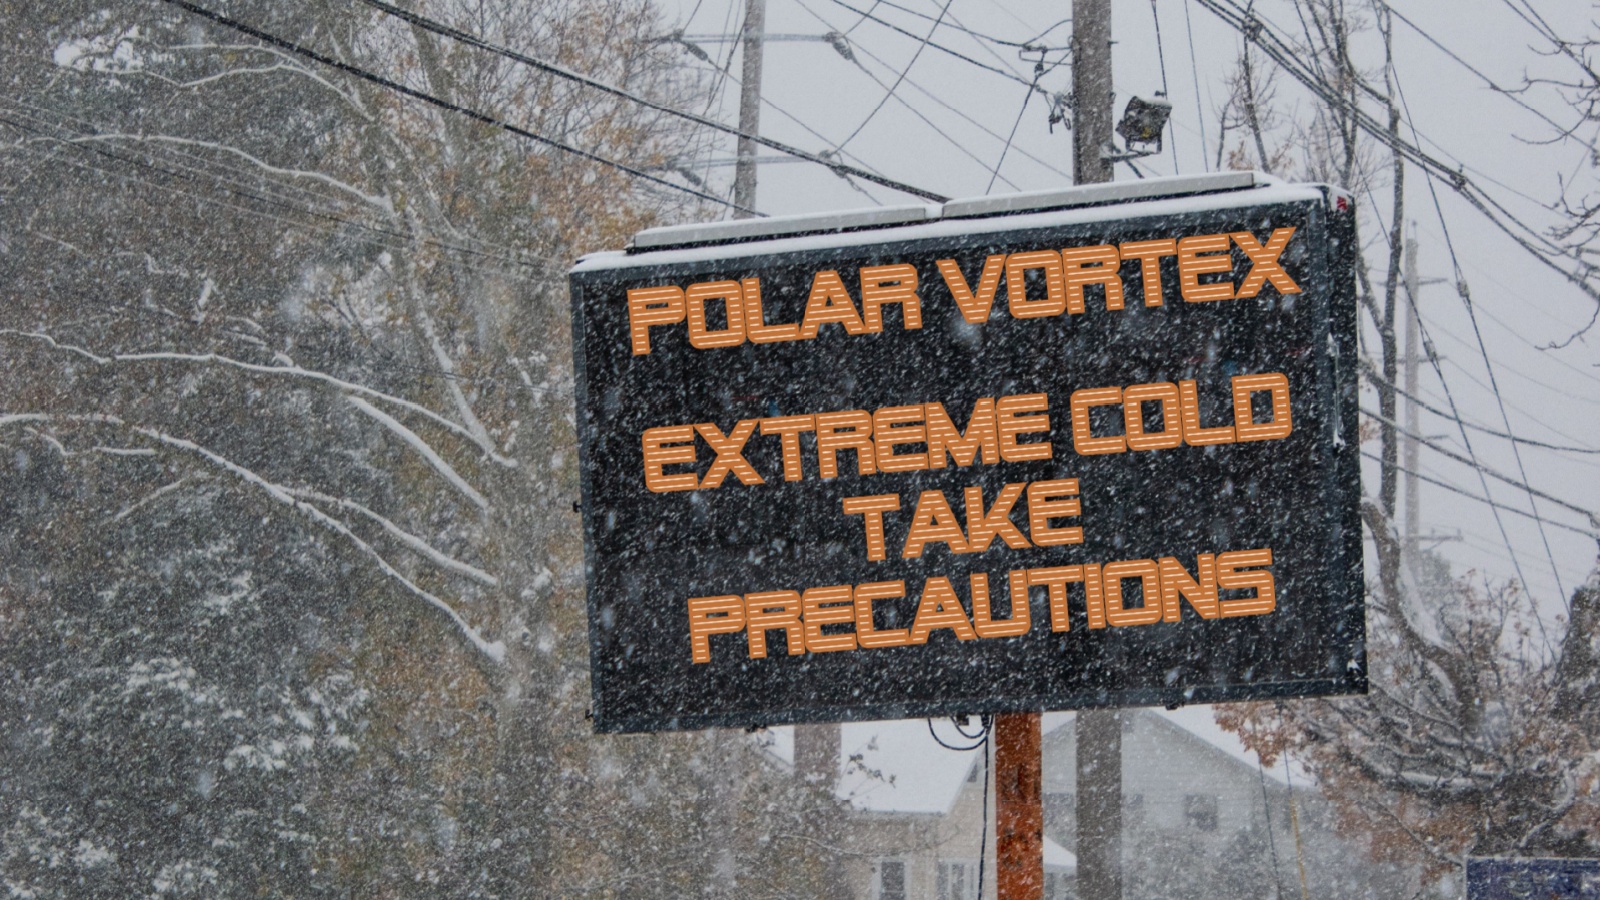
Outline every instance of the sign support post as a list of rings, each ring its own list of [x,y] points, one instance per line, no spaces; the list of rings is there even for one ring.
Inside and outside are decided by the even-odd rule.
[[[994,721],[996,820],[996,884],[998,900],[1042,900],[1044,881],[1043,863],[1042,742],[1041,713],[998,714]]]

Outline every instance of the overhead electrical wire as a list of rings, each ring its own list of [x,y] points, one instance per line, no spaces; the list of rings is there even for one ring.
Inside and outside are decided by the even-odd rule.
[[[999,177],[998,167],[992,167],[945,130],[939,127],[924,114],[900,96],[893,94],[893,89],[863,66],[862,71],[877,84],[890,92],[885,99],[892,95],[896,101],[958,150],[991,173],[992,177]],[[1015,190],[1020,190],[1017,185],[1007,179],[1001,178]],[[843,144],[839,144],[837,152],[844,153]],[[862,128],[867,123],[863,121]]]
[[[1205,122],[1207,117],[1203,114],[1200,96],[1200,79],[1198,73],[1197,59],[1195,50],[1191,16],[1189,11],[1190,3],[1183,4],[1194,88],[1197,119],[1199,123],[1202,146],[1201,158],[1204,171],[1209,172],[1210,168],[1208,160],[1209,154],[1209,143],[1205,129]]]
[[[1548,115],[1522,99],[1517,92],[1503,87],[1476,67],[1443,44],[1432,35],[1396,9],[1385,0],[1374,0],[1380,6],[1449,58],[1481,80],[1494,92],[1500,94],[1555,128],[1563,135],[1570,135],[1575,127],[1564,126],[1554,120]]]
[[[1430,333],[1425,322],[1416,306],[1416,299],[1407,291],[1405,295],[1414,315],[1413,321],[1417,324],[1423,349],[1445,395],[1447,404],[1453,412],[1447,417],[1457,424],[1463,438],[1463,443],[1476,465],[1476,455],[1472,450],[1470,439],[1466,435],[1464,424],[1465,420],[1460,414],[1449,383],[1446,379]],[[1506,551],[1512,563],[1519,581],[1526,585],[1527,581],[1522,572],[1518,558],[1513,548],[1498,509],[1491,507],[1492,514],[1502,537]],[[1372,212],[1383,226],[1381,209],[1368,183],[1366,190]],[[1477,474],[1485,497],[1493,497],[1487,481],[1481,470]],[[1380,314],[1369,305],[1369,311],[1376,323]],[[1383,233],[1389,233],[1389,228],[1383,227]]]
[[[641,180],[721,205],[739,209],[754,215],[764,215],[755,210],[740,207],[725,198],[669,181],[632,166],[574,146],[465,106],[448,101],[418,89],[412,88],[355,65],[335,59],[297,43],[185,0],[159,0],[293,54],[343,72],[395,92],[539,143],[621,171]]]
[[[764,107],[769,108],[819,140],[831,145],[832,140],[789,111],[774,102],[764,94],[760,99]],[[872,171],[877,171],[870,164],[855,154],[845,152],[841,156],[854,160],[857,165]],[[742,80],[729,72],[725,75],[727,82],[737,86],[742,86]],[[793,157],[787,157],[790,162],[809,162],[809,160]],[[858,48],[866,55],[876,60],[878,59],[863,48]],[[914,87],[918,86],[913,82],[908,81]]]
[[[1410,123],[1414,140],[1410,144],[1390,133],[1352,99],[1348,100],[1318,75],[1306,72],[1280,37],[1248,7],[1241,11],[1233,0],[1197,0],[1237,30],[1332,108],[1344,111],[1356,126],[1419,166],[1429,178],[1430,192],[1435,179],[1443,178],[1469,203],[1504,233],[1543,264],[1558,273],[1596,302],[1595,316],[1600,317],[1600,292],[1587,279],[1589,267],[1573,272],[1556,260],[1566,258],[1562,248],[1536,229],[1516,217],[1505,206],[1478,187],[1460,170],[1453,171],[1420,148],[1414,121]],[[1497,508],[1493,514],[1522,581],[1526,584]],[[1462,440],[1475,464],[1476,460],[1465,428],[1461,427]],[[1554,572],[1555,563],[1542,527],[1540,532]],[[1440,374],[1452,410],[1456,410],[1453,396]],[[1490,495],[1481,467],[1478,474],[1486,496]],[[1363,82],[1357,82],[1363,90],[1385,100]],[[1532,492],[1525,479],[1518,486]],[[1582,329],[1568,338],[1568,343],[1582,333]],[[1513,445],[1521,469],[1520,451]]]
[[[1375,411],[1361,409],[1361,413],[1382,424],[1395,429],[1398,433],[1408,437],[1446,457],[1470,467],[1480,473],[1542,498],[1556,505],[1585,517],[1596,527],[1600,527],[1600,517],[1595,512],[1532,486],[1482,463],[1474,458],[1458,453],[1426,436],[1414,432]]]
[[[1012,61],[1001,55],[995,47],[1016,46],[1016,61],[1031,61],[1038,65],[1043,65],[1046,58],[1053,53],[1070,54],[1070,47],[1032,46],[1028,47],[1016,42],[997,43],[978,37],[978,46],[1001,66],[1010,68]],[[976,37],[974,31],[967,27],[952,11],[946,16],[950,23],[946,26]],[[1038,54],[1038,60],[1030,60],[1027,54]],[[1050,69],[1055,68],[1060,62],[1051,64]]]
[[[982,69],[995,73],[1021,84],[1030,85],[1028,80],[1014,73],[982,62],[936,42],[928,40],[926,45]],[[922,37],[882,18],[860,9],[842,0],[829,0],[837,5],[851,12],[855,13],[914,40],[923,41]],[[1049,94],[1043,88],[1034,88],[1041,93]]]
[[[1033,93],[1031,89],[1024,94],[1024,98],[1010,132],[997,161],[992,170],[993,174],[989,183],[985,190],[985,196],[993,189],[995,179],[1000,177],[999,172],[1012,145],[1017,131],[1025,114]]]
[[[1500,202],[1477,186],[1464,172],[1452,168],[1414,144],[1389,134],[1384,126],[1355,102],[1344,97],[1315,73],[1307,71],[1298,58],[1299,54],[1266,22],[1232,0],[1195,0],[1261,49],[1287,73],[1333,109],[1343,111],[1358,128],[1420,167],[1431,178],[1443,180],[1486,219],[1542,264],[1554,271],[1596,302],[1596,314],[1600,317],[1600,287],[1590,283],[1584,273],[1567,269],[1557,260],[1569,258],[1562,247],[1506,209]],[[1361,81],[1360,88],[1370,93],[1374,90]]]
[[[895,93],[923,52],[927,48],[932,37],[936,32],[950,6],[955,0],[945,0],[938,17],[930,27],[927,35],[921,40],[911,58],[900,71],[895,80],[877,104],[846,138],[836,146],[841,151],[865,128]]]
[[[537,270],[541,267],[527,260],[501,256],[428,238],[423,238],[385,228],[239,187],[214,174],[168,161],[168,165],[187,170],[188,174],[80,141],[43,130],[46,126],[20,121],[12,115],[0,114],[0,123],[79,150],[183,181],[194,181],[197,176],[211,180],[216,188],[241,199],[306,215],[330,224],[316,225],[270,213],[252,207],[218,201],[215,197],[205,197],[169,184],[163,184],[125,172],[118,172],[81,162],[61,159],[64,164],[140,183],[208,203],[216,203],[228,209],[318,233],[330,233],[339,226],[346,226],[378,236],[374,238],[359,238],[368,243],[390,249],[410,249],[419,245]],[[528,280],[528,273],[456,262],[451,265],[520,280]],[[552,262],[541,261],[541,265],[558,272],[566,268]],[[545,277],[554,277],[547,271],[538,273]]]
[[[1528,374],[1522,370],[1502,364],[1497,367],[1521,380],[1554,393],[1570,400],[1592,406],[1600,407],[1600,395],[1588,396],[1577,394]],[[1434,322],[1431,327],[1468,350],[1477,351],[1474,341],[1462,337]],[[1492,395],[1495,389],[1491,383],[1485,383],[1474,378],[1474,383]],[[1453,360],[1447,360],[1461,370],[1463,374],[1471,377],[1471,372]]]
[[[1461,414],[1449,384],[1445,377],[1434,344],[1414,298],[1408,290],[1404,294],[1413,314],[1413,321],[1417,323],[1425,352],[1443,391],[1452,414],[1450,418],[1455,422],[1468,456],[1463,459],[1419,436],[1405,431],[1395,423],[1379,418],[1386,424],[1417,440],[1423,445],[1473,466],[1477,473],[1484,496],[1493,498],[1486,476],[1489,471],[1478,459],[1465,426],[1465,419]],[[1519,581],[1527,586],[1528,581],[1521,569],[1519,559],[1512,545],[1498,507],[1491,507],[1492,514]],[[1530,485],[1522,484],[1530,493],[1534,490]]]
[[[988,810],[989,776],[993,715],[980,716],[980,732],[976,735],[967,734],[958,717],[951,717],[951,721],[958,733],[974,743],[966,747],[960,747],[945,742],[935,731],[932,717],[927,720],[928,730],[935,742],[946,749],[961,752],[984,751],[983,790],[981,804],[980,843],[977,879],[977,893],[982,896],[985,873],[986,844],[988,833]]]
[[[1422,408],[1435,415],[1450,421],[1461,421],[1468,427],[1487,434],[1534,447],[1559,452],[1595,455],[1600,455],[1600,448],[1554,444],[1499,431],[1489,427],[1469,421],[1459,420],[1423,399],[1408,392],[1404,389],[1385,380],[1372,364],[1370,360],[1362,360],[1362,367],[1368,380],[1376,387],[1391,390]]]
[[[1470,292],[1459,262],[1433,179],[1429,179],[1427,183],[1451,262],[1457,292],[1466,309],[1473,332],[1505,430],[1509,433],[1513,431],[1505,403],[1477,318]],[[1420,143],[1417,129],[1398,73],[1391,60],[1389,68],[1414,141]],[[1539,534],[1560,594],[1565,597],[1566,591],[1543,525],[1539,522]],[[1530,480],[1518,444],[1513,440],[1511,446],[1520,477],[1526,482]],[[1408,301],[1413,307],[1415,315],[1420,319],[1420,310],[1416,310],[1416,299],[1407,291]],[[1534,512],[1538,513],[1538,505],[1530,488],[1529,501]]]
[[[1006,139],[982,123],[927,89],[914,79],[908,77],[905,83],[942,108],[950,112],[999,142],[1003,143]],[[1016,147],[1018,153],[1056,175],[1070,179],[1070,175],[1047,161],[1038,157],[1021,147]],[[967,149],[945,130],[936,128],[938,132],[970,158],[974,159],[988,171],[993,169],[973,152]],[[893,70],[892,65],[864,46],[852,45],[855,51],[889,70]],[[802,0],[796,0],[799,6],[827,29],[834,30],[834,26]],[[896,97],[901,104],[925,121],[928,121],[902,98]],[[1009,180],[1003,179],[1008,184],[1012,184]],[[871,72],[865,72],[872,78]]]
[[[1573,52],[1571,43],[1560,37],[1548,23],[1527,0],[1523,0],[1522,5],[1526,8],[1527,14],[1520,10],[1512,0],[1503,0],[1504,4],[1545,39],[1551,42],[1561,54],[1567,57],[1581,68],[1596,82],[1600,82],[1600,73],[1595,70],[1585,58]],[[1534,18],[1530,19],[1527,13],[1531,13]]]
[[[869,79],[882,88],[889,92],[886,96],[893,96],[897,103],[925,124],[937,135],[993,176],[998,176],[997,168],[991,166],[944,128],[940,127],[904,98],[890,91],[890,86],[857,59],[850,59]],[[907,77],[902,83],[909,85],[944,108],[954,113],[999,140],[999,136]],[[832,30],[834,26],[802,0],[796,0],[798,6],[824,26]],[[861,54],[889,71],[896,71],[893,66],[864,47],[855,47]],[[999,175],[1001,180],[1014,189],[1020,189],[1014,182]],[[1030,155],[1032,159],[1049,168],[1053,167]],[[845,153],[842,142],[835,152]]]
[[[980,40],[999,45],[1028,50],[1063,50],[1067,47],[1039,47],[1032,41],[1011,41],[980,32],[956,22],[947,26]],[[876,0],[874,6],[886,6],[928,21],[933,21],[935,17],[915,9],[887,0]],[[1045,34],[1057,27],[1071,21],[1066,19],[1046,30]]]
[[[481,50],[495,54],[554,76],[573,81],[645,107],[760,144],[774,150],[805,159],[836,171],[934,202],[942,202],[950,198],[861,169],[758,135],[751,134],[713,119],[640,96],[553,63],[491,43],[479,37],[380,0],[356,0],[416,27]],[[161,0],[189,8],[188,0]],[[728,201],[719,198],[719,202],[729,206]]]
[[[1157,0],[1151,0],[1151,8],[1154,24],[1159,66],[1162,82],[1162,96],[1167,99],[1170,105],[1170,94],[1164,57],[1164,48],[1157,5]],[[1174,167],[1174,174],[1180,173],[1175,137],[1175,128],[1168,139]]]

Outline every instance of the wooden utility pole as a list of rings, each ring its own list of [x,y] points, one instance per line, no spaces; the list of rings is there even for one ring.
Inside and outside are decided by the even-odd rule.
[[[1038,712],[996,715],[993,737],[995,757],[997,900],[1042,900],[1044,883],[1041,751],[1041,720]],[[1113,711],[1081,711],[1077,718],[1077,774],[1078,894],[1084,900],[1121,900],[1121,716]],[[1111,0],[1073,0],[1074,179],[1078,185],[1112,181],[1112,164],[1103,157],[1112,142]]]
[[[766,0],[747,0],[743,32],[743,54],[739,130],[744,135],[759,135],[759,123],[765,10]],[[734,192],[735,218],[750,218],[755,205],[757,179],[756,158],[758,146],[751,138],[741,136],[737,142]]]
[[[1111,147],[1113,128],[1113,90],[1111,55],[1111,0],[1073,0],[1072,66],[1073,82],[1074,181],[1081,185],[1113,181],[1112,163],[1105,159],[1105,151]]]
[[[1122,893],[1122,717],[1117,710],[1081,710],[1076,717],[1076,841],[1078,897],[1082,900],[1120,900]],[[1077,184],[1111,182],[1113,165],[1104,155],[1111,146],[1114,96],[1111,55],[1111,0],[1073,0],[1073,95],[1074,177]]]

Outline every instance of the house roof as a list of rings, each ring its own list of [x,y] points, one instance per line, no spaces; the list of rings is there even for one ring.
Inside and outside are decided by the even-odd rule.
[[[926,720],[850,723],[841,726],[841,772],[835,793],[862,811],[947,814],[951,810],[971,769],[984,763],[981,749],[963,751],[946,749],[936,741]],[[974,743],[961,737],[948,721],[936,723],[940,738],[958,748]]]
[[[1043,861],[1046,869],[1057,870],[1074,875],[1077,870],[1077,858],[1075,853],[1066,849],[1046,835],[1044,836]]]

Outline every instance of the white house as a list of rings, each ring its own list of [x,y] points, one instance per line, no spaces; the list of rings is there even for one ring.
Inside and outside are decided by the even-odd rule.
[[[1209,707],[1175,711],[1125,710],[1123,765],[1125,898],[1299,898],[1303,877],[1309,897],[1398,897],[1412,876],[1366,862],[1365,854],[1333,835],[1330,807],[1307,781],[1279,766],[1264,769],[1234,736],[1216,727]],[[852,808],[850,879],[859,900],[987,900],[994,897],[993,792],[985,751],[942,748],[924,720],[857,724],[840,726],[838,796]],[[1075,732],[1072,714],[1047,714],[1043,744],[1046,900],[1066,900],[1075,896]],[[958,749],[974,744],[947,721],[934,723],[940,739]]]

